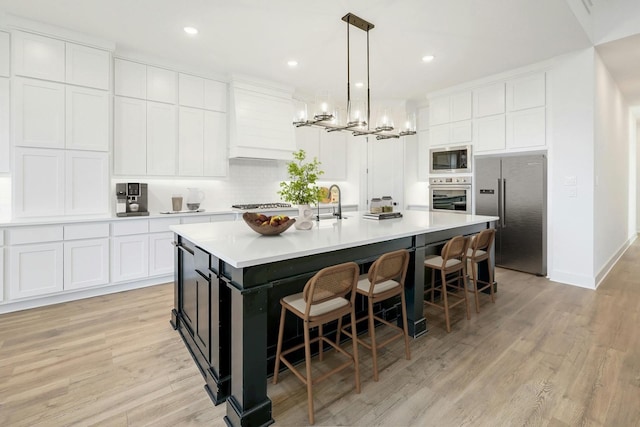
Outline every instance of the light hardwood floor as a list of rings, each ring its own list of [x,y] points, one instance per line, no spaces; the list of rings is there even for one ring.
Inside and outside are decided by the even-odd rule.
[[[379,354],[380,382],[372,382],[371,355],[361,349],[362,394],[354,394],[352,374],[349,370],[315,387],[316,425],[459,426],[640,426],[640,243],[635,242],[596,292],[506,270],[497,270],[499,289],[495,306],[485,295],[478,315],[472,308],[472,319],[467,322],[461,305],[452,312],[452,333],[446,334],[441,314],[427,309],[428,334],[411,342],[412,360],[404,360],[402,341],[397,341]],[[214,408],[203,388],[204,382],[177,332],[170,327],[169,316],[172,305],[172,284],[13,313],[0,316],[0,426],[139,426],[224,425],[225,404]],[[290,373],[284,372],[278,384],[268,386],[277,425],[299,426],[307,424],[305,387]]]

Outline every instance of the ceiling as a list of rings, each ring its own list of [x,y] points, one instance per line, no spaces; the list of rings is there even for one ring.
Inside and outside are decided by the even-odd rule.
[[[373,99],[406,100],[422,101],[427,93],[461,83],[522,66],[591,45],[590,41],[564,0],[334,0],[327,2],[313,2],[305,0],[44,0],[0,0],[0,11],[103,38],[115,42],[118,51],[143,52],[161,62],[180,64],[183,68],[225,75],[240,73],[294,86],[299,94],[311,95],[320,90],[329,90],[338,100],[346,96],[346,25],[341,19],[348,11],[374,24],[375,28],[370,31],[371,95]],[[351,26],[351,82],[366,81],[365,65],[365,33]],[[199,28],[199,35],[189,37],[182,30],[187,25]],[[430,63],[422,63],[421,57],[431,53],[437,58]],[[296,59],[300,65],[292,69],[286,65],[289,59]],[[353,88],[354,97],[362,96]]]
[[[629,105],[634,106],[640,105],[640,34],[639,34],[602,44],[596,47],[600,57],[615,80]]]

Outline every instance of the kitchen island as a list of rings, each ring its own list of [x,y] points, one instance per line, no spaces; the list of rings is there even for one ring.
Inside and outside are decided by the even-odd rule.
[[[361,213],[355,212],[345,219],[320,220],[310,231],[299,231],[292,228],[278,236],[260,236],[241,221],[171,226],[176,238],[174,307],[171,322],[180,333],[205,379],[205,389],[216,404],[227,402],[226,424],[234,426],[267,425],[272,424],[271,403],[267,395],[267,378],[272,373],[280,310],[279,301],[281,297],[301,291],[307,280],[321,268],[349,261],[359,264],[363,273],[380,254],[406,248],[411,254],[405,289],[409,332],[415,338],[427,331],[423,312],[425,271],[422,261],[426,255],[438,253],[445,242],[455,235],[470,235],[492,226],[498,217],[445,213],[407,211],[402,218],[379,220],[363,219]],[[300,329],[294,322],[287,322],[287,346],[302,340]],[[385,318],[392,319],[399,315],[398,304],[376,307]],[[486,278],[490,265],[485,265],[479,273]],[[326,328],[324,333],[331,333],[331,328]],[[357,311],[366,310],[362,305]]]

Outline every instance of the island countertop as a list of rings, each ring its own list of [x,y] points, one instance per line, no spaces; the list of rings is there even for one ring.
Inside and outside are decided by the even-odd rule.
[[[257,234],[242,221],[230,221],[211,223],[176,225],[169,227],[172,231],[192,242],[197,246],[223,260],[234,267],[241,268],[316,254],[410,236],[493,221],[497,221],[499,217],[437,212],[405,211],[402,218],[381,220],[363,219],[364,212],[347,213],[347,218],[341,220],[327,219],[316,222],[311,230],[296,230],[293,226],[280,235],[274,236],[265,236]]]

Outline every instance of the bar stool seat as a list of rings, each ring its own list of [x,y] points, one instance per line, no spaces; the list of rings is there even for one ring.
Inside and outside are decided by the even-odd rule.
[[[485,261],[490,264],[490,256],[495,237],[495,229],[490,228],[482,231],[473,237],[467,251],[467,259],[471,266],[471,281],[473,285],[473,290],[468,291],[475,293],[476,312],[480,313],[479,293],[489,288],[492,303],[495,303],[493,269],[489,264],[488,269],[489,281],[480,280],[478,277],[478,264]]]
[[[346,327],[342,328],[342,332],[366,348],[372,351],[374,382],[379,380],[377,353],[379,349],[397,339],[404,338],[406,360],[410,360],[410,354],[405,295],[404,294],[404,285],[409,259],[409,252],[404,249],[383,254],[370,267],[367,275],[360,278],[357,284],[357,293],[367,297],[367,304],[368,308],[367,315],[357,320],[356,323],[368,320],[369,343],[355,334]],[[374,314],[373,306],[377,303],[400,295],[403,329]],[[394,330],[394,333],[382,342],[377,341],[375,330],[375,321],[386,325]]]
[[[280,361],[307,387],[309,423],[314,425],[313,385],[353,365],[354,369],[356,392],[360,393],[360,379],[357,346],[357,342],[353,339],[353,355],[339,347],[339,332],[342,326],[342,318],[346,315],[350,315],[351,327],[355,330],[356,324],[354,304],[359,272],[359,266],[352,262],[327,267],[319,271],[305,283],[303,292],[283,297],[280,301],[282,307],[280,321],[273,379],[274,385],[278,381]],[[323,343],[327,343],[346,358],[345,362],[339,365],[317,377],[312,377],[311,366],[311,343],[319,342],[319,360],[323,361]],[[287,310],[302,320],[303,324],[304,342],[286,350],[282,350],[285,320]],[[305,374],[303,375],[285,356],[301,348],[305,350]],[[323,334],[323,325],[334,320],[338,321],[335,343]],[[310,329],[318,327],[318,336],[311,339]]]
[[[433,256],[425,259],[423,264],[427,267],[432,269],[431,282],[431,287],[425,290],[425,294],[430,291],[430,300],[424,300],[424,304],[436,307],[444,310],[444,314],[447,332],[451,332],[449,313],[450,309],[464,302],[467,318],[470,319],[469,308],[467,294],[465,287],[466,269],[466,258],[468,242],[467,238],[463,236],[455,236],[446,243],[443,248],[440,256]],[[434,295],[436,290],[440,290],[442,303],[435,302]],[[441,275],[441,281],[438,286],[435,281],[436,270],[439,270]],[[455,297],[459,300],[449,304],[449,297]],[[454,273],[458,273],[455,277],[447,280],[446,276]],[[462,291],[462,296],[458,295],[455,291]]]

